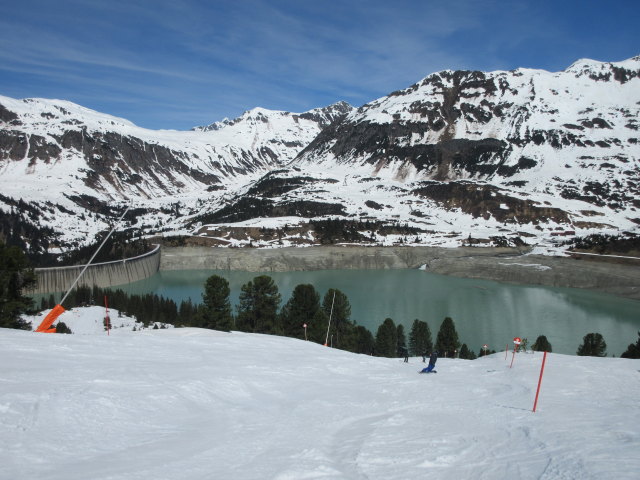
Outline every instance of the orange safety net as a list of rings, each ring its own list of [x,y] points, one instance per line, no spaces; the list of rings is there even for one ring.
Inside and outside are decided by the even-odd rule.
[[[65,310],[60,304],[57,304],[47,315],[39,326],[35,331],[43,333],[56,333],[56,327],[50,328],[55,321]]]

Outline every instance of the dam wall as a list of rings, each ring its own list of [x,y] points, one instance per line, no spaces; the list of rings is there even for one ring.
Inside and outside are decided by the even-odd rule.
[[[160,266],[161,252],[160,245],[156,245],[152,251],[142,255],[121,260],[94,264],[90,265],[79,280],[77,285],[88,286],[108,287],[125,284],[148,278],[158,272]],[[67,267],[35,268],[37,283],[35,289],[25,293],[34,294],[40,294],[60,292],[66,292],[71,286],[85,266],[69,266]]]
[[[443,256],[454,258],[482,255],[498,256],[502,255],[511,256],[521,254],[519,250],[511,248],[499,248],[489,249],[467,248],[448,249],[420,246],[400,247],[330,246],[298,247],[290,247],[267,249],[239,248],[216,248],[197,246],[163,248],[160,270],[184,270],[195,269],[234,270],[260,272],[274,272],[318,270],[363,269],[392,269],[417,268]]]

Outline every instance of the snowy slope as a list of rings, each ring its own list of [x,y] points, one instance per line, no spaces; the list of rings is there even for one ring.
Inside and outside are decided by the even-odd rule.
[[[503,352],[473,361],[438,359],[436,375],[418,375],[422,359],[411,358],[409,362],[351,354],[302,341],[272,336],[191,329],[124,331],[108,336],[98,328],[97,334],[55,335],[0,329],[0,479],[18,478],[100,480],[228,478],[239,479],[365,479],[450,478],[499,479],[514,478],[567,479],[635,479],[640,468],[640,410],[636,407],[640,389],[638,360],[579,357],[549,354],[536,414],[532,410],[542,354],[517,354],[512,369]]]
[[[173,328],[173,325],[157,322],[145,327],[142,322],[138,322],[136,318],[122,314],[116,309],[107,310],[103,307],[99,306],[92,306],[88,307],[78,307],[67,310],[60,315],[56,321],[56,325],[60,322],[64,323],[75,335],[95,335],[104,334],[108,335],[121,334],[157,327],[158,328]],[[31,325],[34,330],[41,324],[49,310],[46,310],[35,315],[23,315],[24,320],[31,323]],[[108,314],[111,323],[109,332],[105,332],[104,321]]]
[[[17,100],[0,96],[0,187],[4,198],[0,198],[0,208],[8,212],[19,198],[31,204],[43,215],[37,220],[40,225],[49,226],[62,233],[62,241],[91,239],[97,231],[106,228],[109,219],[104,217],[112,207],[132,203],[138,210],[138,229],[157,231],[179,228],[175,223],[176,209],[183,215],[196,212],[198,204],[207,199],[207,208],[217,204],[227,191],[254,179],[294,158],[299,151],[315,137],[326,124],[349,111],[351,107],[343,102],[324,108],[298,114],[255,109],[232,121],[210,128],[187,131],[154,131],[138,127],[126,120],[99,113],[65,101],[40,99]],[[97,218],[83,218],[89,212],[97,214]]]
[[[255,109],[232,121],[228,121],[217,128],[188,131],[161,130],[155,131],[138,127],[126,120],[99,113],[65,101],[38,99],[16,100],[0,96],[0,110],[4,137],[16,136],[14,143],[4,142],[1,162],[3,183],[8,187],[7,194],[12,194],[12,181],[22,181],[25,185],[42,184],[42,188],[63,187],[79,189],[77,180],[81,180],[93,189],[93,194],[100,193],[112,199],[121,200],[155,198],[197,190],[215,183],[229,184],[239,175],[267,171],[293,159],[302,147],[310,142],[329,121],[351,110],[347,103],[299,114]],[[100,147],[122,148],[124,142],[134,148],[135,154],[124,159],[125,152],[116,152],[116,157],[127,160],[126,165],[108,166],[123,169],[123,173],[112,178],[99,171],[99,166],[108,160],[99,151]],[[160,167],[164,167],[158,157],[162,153],[170,157],[171,167],[161,176]],[[88,174],[92,169],[103,175],[96,184],[87,181]],[[126,178],[138,167],[139,179]],[[57,184],[51,178],[57,176],[62,183]],[[19,149],[15,141],[29,148]],[[26,186],[15,187],[17,194]],[[73,134],[80,134],[79,143]],[[115,143],[116,136],[122,143]]]

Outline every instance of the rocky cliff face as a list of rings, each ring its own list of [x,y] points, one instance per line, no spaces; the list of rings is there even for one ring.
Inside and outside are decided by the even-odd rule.
[[[638,81],[640,56],[621,63],[604,63],[582,60],[560,73],[521,69],[509,72],[446,71],[433,74],[406,89],[398,91],[364,106],[322,132],[300,155],[298,164],[329,162],[356,164],[373,173],[387,172],[399,180],[425,179],[444,181],[470,178],[497,182],[507,180],[533,181],[531,171],[555,174],[559,169],[584,168],[594,171],[594,177],[610,176],[606,169],[628,170],[624,167],[637,157],[639,102]]]

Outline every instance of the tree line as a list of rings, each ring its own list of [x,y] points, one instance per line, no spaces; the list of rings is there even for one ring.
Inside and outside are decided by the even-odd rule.
[[[564,243],[571,246],[575,249],[591,251],[600,254],[632,254],[640,251],[640,237],[632,235],[626,237],[621,235],[594,234],[583,237],[578,237]]]
[[[403,324],[396,325],[392,318],[385,319],[374,334],[370,330],[351,319],[351,306],[347,297],[341,290],[330,288],[322,298],[312,284],[300,284],[295,287],[289,300],[280,307],[282,297],[273,279],[266,275],[258,275],[241,287],[239,302],[234,311],[230,301],[230,288],[227,279],[213,274],[205,281],[202,303],[196,304],[189,300],[181,302],[179,306],[172,300],[153,294],[129,294],[120,289],[113,290],[104,288],[81,286],[70,292],[65,302],[67,308],[108,303],[109,307],[123,314],[134,317],[146,327],[156,323],[172,324],[177,327],[196,327],[225,331],[238,330],[243,332],[269,334],[302,339],[353,352],[386,357],[400,357],[409,352],[414,356],[427,355],[436,348],[441,356],[474,359],[476,355],[464,344],[460,344],[453,320],[448,317],[444,319],[434,343],[427,322],[416,319],[407,338]],[[47,299],[43,298],[40,303],[41,310],[52,308],[57,303],[51,294]]]
[[[121,314],[134,317],[146,327],[156,323],[165,324],[180,325],[180,314],[176,301],[154,294],[129,294],[121,289],[114,289],[83,286],[79,286],[70,292],[65,301],[64,307],[68,309],[76,307],[107,304],[109,308],[116,310]],[[47,298],[43,297],[40,302],[40,311],[52,308],[58,303],[52,294]]]
[[[378,328],[375,336],[366,328],[351,319],[351,307],[347,296],[338,289],[330,288],[322,298],[313,285],[301,284],[295,287],[289,299],[278,312],[281,296],[273,279],[266,275],[259,275],[242,286],[236,316],[233,315],[229,298],[230,291],[228,281],[222,277],[214,275],[207,279],[201,308],[199,326],[224,330],[235,329],[246,332],[272,334],[302,339],[353,352],[388,357],[401,357],[407,349],[407,340],[403,325],[397,325],[388,317]],[[416,319],[409,335],[409,346],[413,355],[427,354],[434,348],[428,323]],[[452,319],[446,317],[439,331],[435,347],[446,356],[454,356],[460,346],[457,333]],[[474,358],[473,353],[466,349],[468,358]]]
[[[95,287],[78,287],[70,293],[65,302],[65,308],[103,303],[106,296],[109,307],[134,317],[146,326],[157,323],[173,324],[177,327],[188,326],[229,331],[234,329],[246,332],[280,335],[304,339],[349,351],[387,357],[418,356],[437,350],[440,357],[476,358],[476,354],[465,344],[460,342],[453,320],[448,316],[442,321],[434,343],[428,322],[415,319],[407,336],[404,326],[387,317],[374,334],[351,319],[351,307],[347,296],[338,289],[329,289],[322,299],[312,284],[303,284],[296,286],[290,299],[280,308],[281,296],[273,279],[265,274],[257,276],[242,286],[239,301],[234,313],[229,300],[230,290],[227,279],[214,274],[205,281],[202,303],[193,303],[190,299],[179,304],[156,294],[132,295],[120,289],[114,290]],[[16,246],[8,246],[0,241],[0,328],[31,329],[31,325],[22,319],[23,313],[37,313],[32,299],[24,294],[35,281],[35,275],[24,252]],[[606,356],[606,343],[600,333],[588,333],[577,351],[577,355]],[[640,331],[635,344],[630,344],[621,357],[628,358],[640,358]],[[545,335],[540,335],[532,347],[534,351],[553,351]],[[51,308],[57,303],[51,294],[47,299],[43,298],[40,303],[40,310]],[[495,352],[480,350],[479,356]]]
[[[205,281],[202,305],[181,304],[180,311],[187,306],[192,311],[190,326],[228,331],[234,329],[246,332],[279,335],[302,339],[353,352],[393,358],[407,355],[426,356],[434,350],[438,351],[439,356],[475,359],[477,355],[465,344],[460,342],[453,319],[447,317],[442,321],[434,343],[428,322],[415,319],[408,336],[402,324],[397,325],[392,318],[386,318],[378,328],[375,334],[351,319],[351,307],[347,296],[338,289],[330,288],[322,298],[313,285],[302,284],[295,287],[289,300],[279,309],[281,296],[273,279],[265,274],[257,276],[242,286],[238,304],[234,315],[229,298],[230,290],[228,281],[221,276],[213,275]],[[551,349],[545,337],[541,336],[534,346]],[[495,352],[481,351],[480,356]]]

